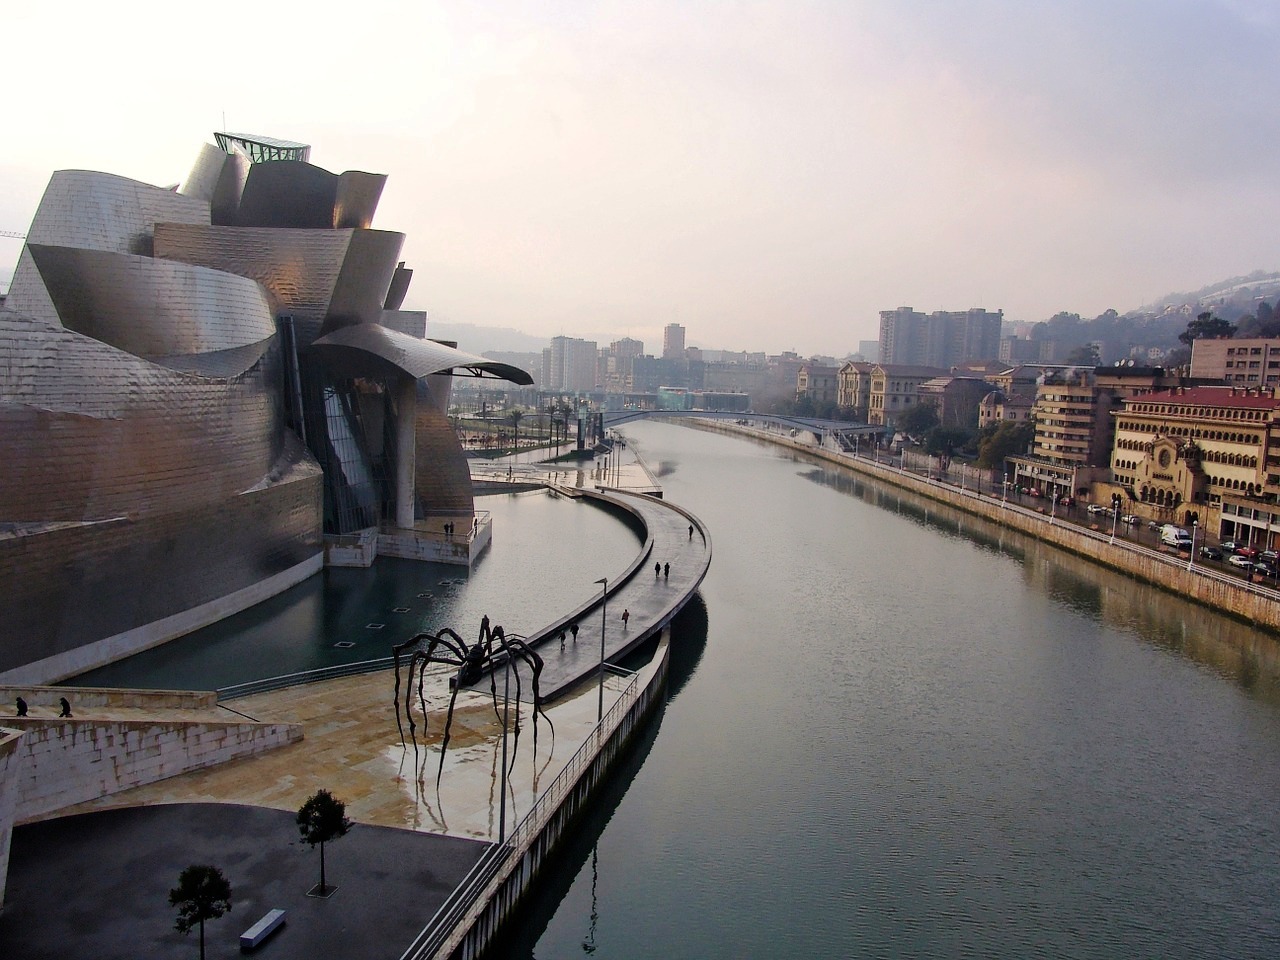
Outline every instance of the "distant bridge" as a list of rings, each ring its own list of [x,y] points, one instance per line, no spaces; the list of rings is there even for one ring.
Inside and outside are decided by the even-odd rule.
[[[857,436],[879,435],[886,431],[885,426],[844,421],[770,414],[745,413],[729,411],[681,410],[612,410],[603,412],[603,424],[606,428],[618,426],[630,421],[647,418],[662,418],[669,419],[692,418],[727,420],[761,428],[773,427],[785,431],[795,430],[813,433],[821,442],[828,434],[839,440],[850,441]]]

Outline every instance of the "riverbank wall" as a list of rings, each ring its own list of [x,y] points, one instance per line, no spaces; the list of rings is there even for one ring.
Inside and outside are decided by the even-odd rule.
[[[811,433],[792,437],[720,421],[679,420],[681,424],[708,431],[761,440],[840,466],[853,472],[1015,530],[1102,565],[1268,631],[1280,635],[1280,592],[1193,563],[1184,555],[1154,550],[1111,537],[1108,531],[1097,531],[1059,520],[1040,512],[970,489],[962,489],[895,466],[822,446]]]
[[[568,831],[584,811],[641,728],[664,703],[669,666],[670,633],[667,627],[660,637],[654,658],[637,675],[587,740],[504,843],[497,846],[474,869],[402,958],[408,960],[480,960],[494,943]]]

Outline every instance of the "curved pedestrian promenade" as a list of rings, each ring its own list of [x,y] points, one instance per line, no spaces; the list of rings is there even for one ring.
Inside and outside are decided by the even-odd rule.
[[[551,702],[599,670],[601,662],[616,663],[637,646],[659,633],[694,595],[709,569],[712,551],[710,535],[700,521],[689,512],[655,497],[616,491],[594,491],[560,487],[562,494],[599,499],[616,505],[638,517],[647,530],[646,540],[636,558],[616,580],[601,585],[601,593],[574,611],[530,635],[528,639],[545,661],[540,691],[544,700]],[[575,640],[572,626],[579,627]]]

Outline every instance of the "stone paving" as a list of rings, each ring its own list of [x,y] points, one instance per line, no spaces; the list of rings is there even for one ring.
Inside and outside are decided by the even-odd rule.
[[[394,674],[388,671],[299,686],[230,701],[227,706],[256,719],[302,723],[306,735],[301,742],[231,764],[195,771],[59,811],[64,815],[130,806],[187,802],[229,802],[294,811],[317,789],[326,788],[347,805],[347,815],[358,822],[484,840],[498,839],[501,728],[489,691],[460,690],[438,793],[436,787],[443,717],[449,699],[445,671],[435,668],[425,689],[429,713],[425,732],[417,715],[418,750],[402,747],[394,707]],[[595,726],[598,701],[597,687],[590,682],[545,710],[550,723],[539,719],[537,748],[528,704],[522,704],[522,727],[518,744],[509,736],[508,828],[528,811],[542,782],[554,777]],[[605,710],[613,703],[626,680],[610,673],[605,680]]]

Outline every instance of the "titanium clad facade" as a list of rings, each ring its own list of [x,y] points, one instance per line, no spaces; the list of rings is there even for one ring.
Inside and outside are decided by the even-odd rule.
[[[369,228],[385,177],[357,172],[336,175],[308,164],[305,144],[221,134],[222,148],[205,145],[183,187],[176,192],[97,172],[55,172],[33,222],[0,317],[0,463],[0,681],[49,682],[167,640],[266,598],[320,569],[324,532],[413,526],[416,518],[440,513],[470,522],[470,473],[445,415],[451,371],[529,381],[521,371],[425,340],[425,315],[399,310],[411,273],[398,260],[404,235]],[[292,158],[252,163],[260,155]]]

